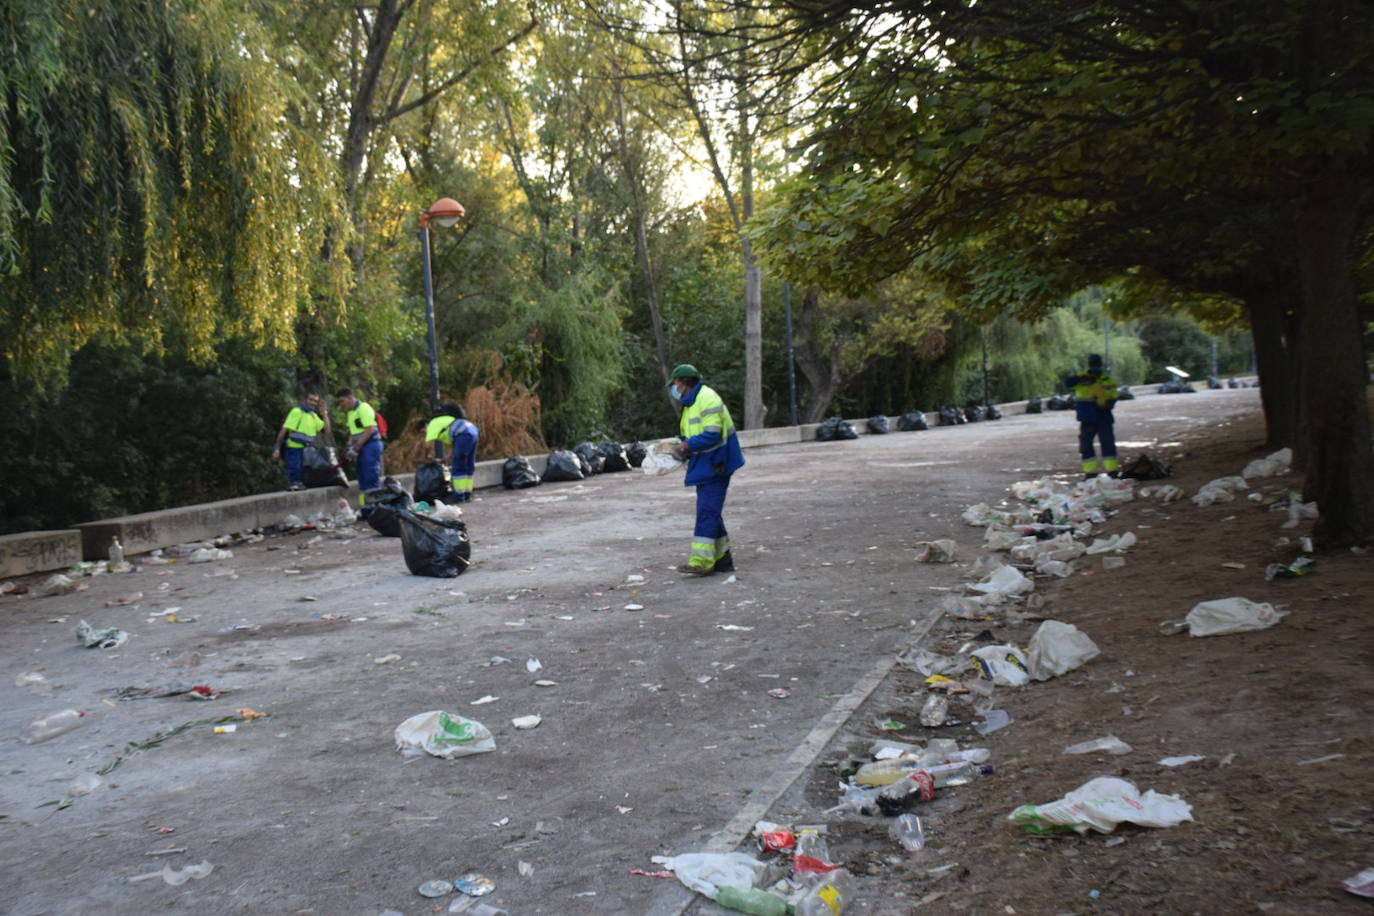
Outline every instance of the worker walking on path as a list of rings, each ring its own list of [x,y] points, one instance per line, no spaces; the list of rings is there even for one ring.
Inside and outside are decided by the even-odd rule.
[[[1066,384],[1074,389],[1076,413],[1080,426],[1079,445],[1085,479],[1095,478],[1101,469],[1112,477],[1118,476],[1119,464],[1114,433],[1113,409],[1117,401],[1117,383],[1104,371],[1102,357],[1092,353],[1088,358],[1088,369],[1086,374],[1066,377]],[[1100,466],[1094,446],[1094,438],[1100,443],[1102,460]]]
[[[717,571],[729,572],[735,569],[722,512],[732,474],[746,463],[730,413],[717,393],[703,384],[698,370],[690,364],[681,364],[673,370],[668,393],[683,406],[680,418],[680,441],[672,450],[673,456],[688,463],[684,485],[697,487],[696,520],[689,563],[678,570],[693,575],[708,575]]]
[[[326,425],[323,415],[323,402],[320,396],[312,393],[306,395],[300,404],[292,409],[279,430],[272,452],[272,460],[284,460],[290,490],[303,490],[302,459],[304,447],[315,444],[317,437]]]
[[[384,445],[376,412],[367,402],[359,400],[350,388],[342,388],[336,394],[339,406],[346,413],[349,441],[346,457],[356,461],[356,476],[359,489],[359,504],[361,516],[365,518],[372,511],[366,505],[366,492],[380,486]]]
[[[426,442],[436,442],[436,457],[442,462],[444,445],[449,445],[452,453],[451,462],[452,488],[456,502],[466,502],[471,500],[479,435],[479,428],[467,419],[465,412],[461,405],[449,403],[441,406],[439,413],[426,426]]]

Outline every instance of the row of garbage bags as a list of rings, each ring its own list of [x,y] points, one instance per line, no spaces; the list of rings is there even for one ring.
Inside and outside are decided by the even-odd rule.
[[[543,476],[536,472],[528,458],[518,455],[507,458],[502,467],[502,484],[507,489],[522,489],[536,486],[543,482],[580,481],[596,474],[627,471],[641,467],[648,453],[648,448],[643,442],[635,442],[627,446],[618,443],[604,442],[598,445],[589,441],[581,443],[570,449],[560,449],[550,452]]]
[[[951,426],[980,421],[1001,419],[1003,415],[996,405],[971,405],[962,409],[950,406],[941,407],[938,411],[937,426]],[[855,439],[858,435],[852,424],[838,415],[822,421],[817,428],[816,441],[831,441]],[[919,431],[929,429],[929,424],[922,411],[913,411],[897,417],[897,431]],[[891,421],[886,415],[875,415],[865,421],[869,434],[886,434],[892,431]]]

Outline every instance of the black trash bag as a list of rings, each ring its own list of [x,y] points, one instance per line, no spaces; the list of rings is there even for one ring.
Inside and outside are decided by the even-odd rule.
[[[1136,397],[1130,386],[1123,385],[1118,388],[1117,396],[1117,400],[1134,400]]]
[[[595,444],[588,441],[580,443],[574,447],[573,451],[584,461],[588,475],[603,473],[605,468],[605,456]]]
[[[1220,381],[1215,376],[1208,376],[1206,380],[1207,384],[1209,390],[1218,390],[1224,387]]]
[[[928,429],[928,425],[923,412],[919,411],[913,411],[901,415],[898,420],[898,427],[899,431],[918,431]]]
[[[365,506],[370,510],[367,516],[367,523],[381,535],[388,537],[401,537],[401,527],[396,513],[412,509],[414,502],[410,493],[404,489],[394,477],[388,476],[384,479],[381,487],[368,491],[364,494],[366,501]]]
[[[502,467],[502,479],[503,487],[507,489],[522,489],[537,486],[541,483],[540,475],[535,472],[529,460],[523,456],[513,456],[506,459]]]
[[[1041,398],[1037,396],[1029,398],[1026,405],[1025,413],[1030,414],[1038,414],[1043,412],[1043,403]]]
[[[1051,410],[1073,410],[1075,407],[1073,397],[1067,394],[1055,394],[1049,398],[1045,405],[1046,409]]]
[[[997,405],[991,404],[986,406],[984,420],[995,420],[1000,419],[1004,416]]]
[[[629,471],[631,467],[630,460],[623,445],[618,443],[603,442],[598,447],[604,458],[603,473]]]
[[[958,408],[950,406],[944,406],[939,408],[939,418],[938,425],[942,427],[947,426],[959,425],[967,422],[964,417],[963,413]]]
[[[543,475],[544,482],[567,481],[581,481],[587,476],[583,469],[582,460],[573,452],[569,450],[555,450],[548,455],[546,470]]]
[[[827,441],[850,440],[857,438],[857,434],[852,425],[841,417],[835,416],[826,419],[819,424],[816,434],[816,441]]]
[[[331,447],[307,446],[303,448],[302,461],[302,481],[306,488],[314,488],[338,486],[348,487],[348,480],[338,461],[335,449]]]
[[[433,460],[420,465],[416,468],[414,480],[414,498],[417,503],[423,501],[435,504],[446,501],[452,493],[451,468],[438,460]]]
[[[890,432],[890,423],[888,417],[884,415],[877,415],[870,417],[867,421],[867,426],[870,433],[875,434],[886,434]]]
[[[1132,461],[1122,466],[1119,472],[1119,477],[1144,481],[1161,479],[1173,476],[1173,468],[1169,463],[1146,454],[1142,454]]]
[[[1175,379],[1159,385],[1156,393],[1163,394],[1186,393],[1196,393],[1196,390],[1191,383],[1183,381],[1180,379]]]
[[[634,468],[640,468],[648,453],[648,449],[642,442],[636,441],[626,448],[626,452],[630,466]]]
[[[964,410],[965,418],[967,422],[980,422],[983,418],[983,411],[981,407],[977,405],[969,405]]]
[[[442,578],[454,578],[468,569],[471,550],[466,524],[460,519],[433,519],[408,510],[401,510],[395,514],[401,527],[401,537],[404,557],[408,570],[415,575]]]

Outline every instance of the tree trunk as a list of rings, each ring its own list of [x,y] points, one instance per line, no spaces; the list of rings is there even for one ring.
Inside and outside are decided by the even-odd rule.
[[[1307,190],[1297,215],[1295,244],[1302,292],[1302,328],[1298,345],[1301,386],[1307,422],[1308,459],[1304,487],[1306,500],[1316,500],[1321,515],[1313,532],[1324,548],[1364,544],[1374,538],[1374,458],[1371,454],[1371,432],[1361,328],[1352,274],[1352,248],[1367,190],[1366,182],[1349,174],[1342,165],[1334,165]]]
[[[750,238],[740,232],[742,261],[745,269],[745,357],[744,428],[751,429],[765,426],[766,409],[762,395],[762,303],[761,272]],[[754,214],[754,179],[753,136],[749,129],[749,111],[743,108],[739,113],[741,153],[741,199],[743,218],[746,223]]]
[[[837,346],[832,346],[827,354],[818,340],[819,292],[811,288],[804,296],[798,320],[799,340],[795,347],[796,362],[806,379],[811,393],[801,417],[803,423],[817,423],[825,417],[840,386],[841,376]]]
[[[1271,290],[1254,292],[1245,299],[1251,325],[1255,363],[1262,383],[1260,391],[1266,425],[1266,446],[1272,449],[1296,446],[1298,442],[1296,422],[1297,400],[1296,394],[1297,376],[1293,343],[1288,334],[1288,322],[1285,313],[1289,304],[1286,294]]]

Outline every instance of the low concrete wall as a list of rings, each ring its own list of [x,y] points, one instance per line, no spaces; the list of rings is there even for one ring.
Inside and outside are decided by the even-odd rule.
[[[82,559],[82,536],[77,530],[49,530],[21,533],[0,536],[0,578],[6,578],[68,567]]]

